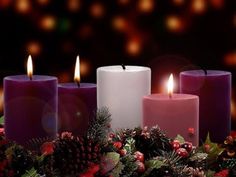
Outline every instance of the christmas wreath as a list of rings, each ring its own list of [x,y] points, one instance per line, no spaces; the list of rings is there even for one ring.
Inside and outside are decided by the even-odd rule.
[[[157,126],[149,128],[122,129],[113,133],[110,127],[111,115],[106,107],[96,112],[96,118],[91,123],[86,136],[80,137],[73,136],[70,132],[62,132],[55,140],[41,139],[35,139],[29,142],[30,150],[6,139],[4,135],[4,128],[0,128],[0,177],[81,177],[139,177],[154,177],[158,176],[169,177],[225,177],[236,176],[236,136],[232,135],[228,136],[222,144],[217,144],[210,141],[209,135],[201,147],[194,147],[191,142],[187,142],[179,135],[174,139],[169,139],[161,129]]]

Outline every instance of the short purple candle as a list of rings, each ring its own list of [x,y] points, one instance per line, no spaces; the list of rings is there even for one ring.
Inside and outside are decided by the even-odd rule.
[[[5,131],[7,139],[15,141],[22,145],[26,145],[31,140],[37,138],[55,138],[57,130],[57,101],[58,97],[57,92],[57,78],[49,76],[33,75],[32,80],[26,75],[18,75],[16,76],[9,76],[4,78],[4,105]]]
[[[208,131],[210,134],[211,140],[215,142],[221,142],[229,135],[231,128],[231,117],[230,113],[231,95],[231,72],[212,70],[207,70],[206,73],[202,70],[191,70],[189,71],[185,71],[180,73],[180,92],[183,93],[198,95],[200,100],[199,115],[199,135],[201,142],[205,141]]]
[[[89,124],[89,123],[94,116],[94,114],[97,108],[96,93],[96,84],[88,83],[80,83],[79,85],[75,83],[65,83],[63,84],[59,84],[58,86],[59,102],[58,106],[59,114],[58,120],[59,118],[58,129],[59,127],[59,132],[67,131],[71,132],[75,135],[84,135],[87,131]]]

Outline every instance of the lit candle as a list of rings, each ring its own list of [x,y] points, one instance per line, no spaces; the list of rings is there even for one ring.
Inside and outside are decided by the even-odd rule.
[[[213,141],[219,143],[224,141],[225,137],[229,135],[231,128],[230,102],[231,100],[231,72],[212,70],[208,70],[205,72],[202,70],[191,70],[189,71],[185,71],[180,73],[180,89],[181,93],[185,93],[198,95],[200,99],[199,118],[200,137],[200,141],[204,142],[209,131],[212,142]]]
[[[133,128],[141,125],[142,121],[141,122],[142,116],[142,97],[145,95],[150,94],[151,88],[151,72],[150,68],[146,67],[136,66],[126,66],[122,65],[122,66],[116,65],[118,66],[109,66],[101,67],[97,69],[97,80],[98,88],[97,92],[98,104],[98,108],[104,107],[108,107],[112,117],[111,127],[115,130],[121,128]]]
[[[79,56],[77,56],[74,77],[74,83],[62,83],[58,85],[58,92],[59,96],[58,109],[59,115],[58,117],[59,121],[58,126],[59,132],[68,131],[72,132],[75,135],[84,135],[87,131],[90,122],[94,116],[94,114],[97,108],[96,93],[96,84],[90,83],[80,83],[80,65]]]
[[[199,137],[199,122],[198,124],[199,118],[199,100],[198,96],[186,94],[173,94],[173,75],[171,75],[168,82],[168,94],[153,94],[143,97],[143,126],[148,126],[149,128],[152,126],[159,125],[161,129],[165,131],[168,136],[172,138],[176,137],[178,133],[179,134],[184,137],[186,141],[191,141],[194,145],[198,145]]]
[[[33,70],[32,59],[29,55],[27,65],[27,71],[28,75],[22,75],[8,76],[4,78],[4,108],[5,126],[6,138],[17,142],[22,145],[26,145],[31,140],[35,138],[56,138],[57,108],[57,77],[38,75],[33,75]]]

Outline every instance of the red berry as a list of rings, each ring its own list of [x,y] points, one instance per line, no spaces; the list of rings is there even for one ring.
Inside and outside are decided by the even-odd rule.
[[[176,150],[176,153],[180,156],[184,158],[188,157],[189,154],[185,148],[180,148]]]
[[[191,152],[193,147],[192,143],[188,142],[186,142],[182,144],[181,147],[182,148],[186,149],[188,152]]]
[[[144,154],[139,151],[137,151],[134,153],[134,157],[137,161],[144,162]]]
[[[127,154],[127,150],[124,149],[120,149],[122,150],[119,150],[119,153],[121,156],[125,156]]]
[[[145,166],[143,162],[137,161],[136,160],[137,167],[138,165],[137,171],[138,173],[142,173],[145,172]]]
[[[122,143],[118,141],[116,142],[114,142],[113,145],[115,148],[120,149],[121,149],[122,145]]]
[[[204,149],[206,153],[209,153],[210,149],[211,148],[209,144],[204,144]]]
[[[180,147],[181,146],[179,141],[177,140],[175,140],[171,142],[172,148],[175,150],[179,149]]]

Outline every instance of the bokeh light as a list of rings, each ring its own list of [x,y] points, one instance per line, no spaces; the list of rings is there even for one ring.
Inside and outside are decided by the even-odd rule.
[[[139,0],[138,3],[138,10],[141,12],[152,12],[154,8],[154,0]]]
[[[171,0],[174,2],[172,3],[179,6],[184,4],[185,2],[185,0]]]
[[[135,56],[139,54],[141,51],[141,43],[139,39],[135,38],[131,38],[131,39],[127,41],[126,48],[127,53],[131,55],[131,56]]]
[[[27,43],[26,48],[27,49],[27,53],[33,55],[33,56],[38,55],[41,53],[41,48],[42,48],[40,43],[36,41],[31,41]]]
[[[130,0],[118,0],[118,4],[122,5],[126,5],[131,2],[130,1]]]
[[[105,13],[105,9],[104,5],[98,2],[96,2],[92,4],[90,8],[90,12],[91,16],[96,17],[94,18],[99,18],[103,17]]]
[[[20,13],[25,14],[30,12],[32,8],[30,0],[16,0],[15,3],[15,7],[17,12]]]
[[[229,66],[236,66],[236,49],[235,51],[228,53],[224,56],[224,63]]]
[[[82,77],[81,78],[82,80],[84,75],[84,77],[87,76],[90,72],[91,66],[89,62],[85,59],[81,59],[83,60],[80,60],[80,73]]]
[[[127,23],[125,18],[121,16],[117,16],[113,18],[112,23],[113,28],[118,31],[125,31],[126,27],[127,27]]]
[[[207,3],[206,0],[192,0],[191,9],[193,13],[199,14],[203,14],[206,10],[206,8],[207,4],[205,3]]]
[[[51,0],[37,0],[37,3],[43,6],[48,5],[50,1]]]
[[[224,0],[210,0],[210,2],[211,6],[215,8],[215,9],[219,9],[223,8],[224,4]]]
[[[0,0],[0,8],[6,8],[10,6],[11,5],[11,1],[13,0]]]
[[[43,30],[50,31],[54,30],[56,26],[56,17],[55,17],[52,15],[46,15],[42,17],[40,21],[40,26]]]
[[[67,7],[70,12],[76,12],[80,9],[81,5],[81,0],[67,0]]]
[[[169,15],[171,16],[167,16],[166,21],[166,26],[169,31],[174,32],[182,32],[184,30],[185,26],[185,24],[182,18],[178,16],[174,15]]]
[[[92,36],[93,32],[93,29],[91,25],[89,24],[85,24],[81,26],[78,31],[78,37],[82,39],[86,39]]]

